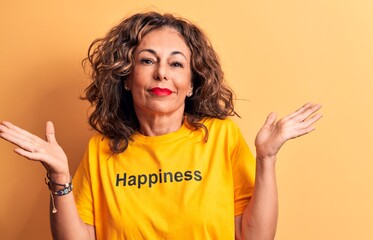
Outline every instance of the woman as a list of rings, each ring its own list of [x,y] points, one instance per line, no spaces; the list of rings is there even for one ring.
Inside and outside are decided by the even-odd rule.
[[[51,227],[54,238],[63,239],[274,239],[277,222],[277,194],[275,172],[276,155],[280,148],[287,140],[309,133],[314,129],[313,124],[322,116],[315,113],[321,105],[309,103],[277,122],[275,113],[271,113],[256,137],[256,161],[252,156],[238,128],[228,117],[235,115],[232,92],[225,83],[218,58],[203,32],[190,22],[170,15],[151,12],[131,16],[112,29],[104,38],[96,40],[90,48],[87,60],[92,68],[92,84],[87,88],[85,99],[89,100],[95,108],[89,119],[90,125],[99,133],[91,138],[87,151],[74,177],[74,192],[72,186],[66,155],[56,141],[53,124],[48,122],[46,128],[46,141],[8,122],[2,122],[0,126],[0,137],[18,146],[15,152],[29,159],[40,161],[47,169],[48,183],[51,193]]]

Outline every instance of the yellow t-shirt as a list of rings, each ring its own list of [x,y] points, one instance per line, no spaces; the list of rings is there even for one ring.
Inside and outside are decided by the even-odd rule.
[[[107,139],[98,134],[91,138],[87,151],[74,177],[74,195],[79,213],[84,222],[95,226],[97,239],[188,239],[234,239],[234,216],[241,215],[252,194],[255,174],[255,161],[244,139],[235,123],[231,120],[205,119],[203,123],[208,129],[209,138],[207,142],[203,142],[204,132],[200,130],[194,131],[183,125],[178,131],[160,136],[150,137],[135,133],[126,150],[119,154],[111,154]]]

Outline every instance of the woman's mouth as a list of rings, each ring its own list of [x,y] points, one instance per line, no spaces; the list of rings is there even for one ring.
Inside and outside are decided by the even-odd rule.
[[[167,96],[173,93],[172,92],[171,90],[166,88],[161,88],[158,87],[150,89],[150,92],[154,94],[154,95],[161,96]]]

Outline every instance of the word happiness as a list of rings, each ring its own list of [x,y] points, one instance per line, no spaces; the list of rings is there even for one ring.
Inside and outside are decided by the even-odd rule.
[[[193,171],[189,171],[182,172],[178,171],[174,173],[170,172],[163,172],[160,168],[158,173],[143,174],[135,175],[127,175],[127,173],[119,174],[116,175],[116,186],[136,186],[140,189],[143,185],[147,185],[150,189],[154,184],[163,183],[168,183],[186,181],[192,181],[190,180],[201,181],[202,179],[202,173],[197,170]]]

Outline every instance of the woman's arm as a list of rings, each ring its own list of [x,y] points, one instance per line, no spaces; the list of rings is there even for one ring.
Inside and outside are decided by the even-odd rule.
[[[270,240],[274,239],[276,231],[278,214],[278,198],[275,167],[276,163],[276,156],[281,147],[287,140],[302,136],[314,130],[313,124],[321,118],[322,114],[313,114],[322,107],[317,104],[308,103],[293,113],[276,122],[277,117],[275,113],[271,113],[267,118],[266,122],[260,130],[255,140],[256,152],[256,177],[254,191],[250,203],[245,209],[243,215],[235,218],[236,226],[236,239],[265,240]]]
[[[51,228],[53,239],[67,239],[71,240],[76,239],[86,239],[92,240],[96,239],[95,236],[95,230],[94,226],[86,224],[83,222],[78,214],[73,195],[72,193],[64,196],[58,197],[54,197],[55,206],[57,210],[57,213],[50,213],[50,220]]]
[[[41,162],[47,170],[50,181],[54,183],[63,184],[70,182],[70,175],[67,157],[62,149],[56,141],[54,127],[51,121],[46,123],[46,141],[6,121],[0,123],[0,137],[11,143],[15,144],[17,147],[15,150],[16,153],[28,159]],[[73,195],[72,193],[68,193],[67,195],[59,196],[53,194],[53,198],[51,198],[51,210],[50,219],[52,234],[54,239],[95,239],[94,226],[87,225],[83,222],[78,214]],[[51,191],[57,191],[65,187],[50,183]],[[52,211],[54,208],[53,203],[57,212],[53,213]]]
[[[246,207],[242,216],[241,228],[242,227],[241,233],[242,239],[259,240],[269,240],[274,238],[276,232],[278,212],[278,199],[275,169],[275,159],[266,161],[257,159],[256,172],[256,177],[254,191],[249,205]]]

